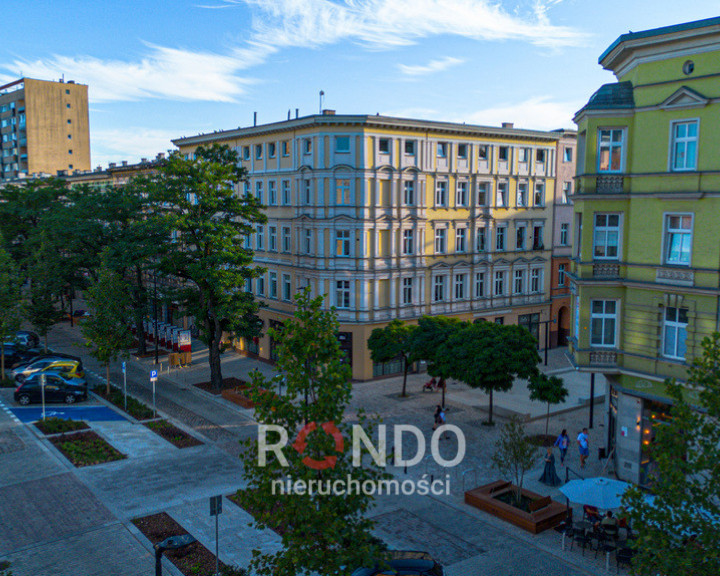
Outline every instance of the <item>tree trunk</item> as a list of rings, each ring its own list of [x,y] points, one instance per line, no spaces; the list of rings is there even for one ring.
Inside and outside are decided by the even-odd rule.
[[[109,363],[107,363],[106,366],[106,396],[110,396],[110,378]]]
[[[406,359],[404,359],[404,366],[403,383],[401,397],[406,397],[407,395],[406,390],[406,386],[408,367],[409,367]]]
[[[142,319],[136,319],[135,323],[137,340],[138,340],[138,348],[137,352],[139,356],[141,356],[147,353],[147,347],[145,338],[144,325]]]
[[[493,413],[493,391],[494,390],[490,389],[489,394],[489,415],[488,424],[491,425],[493,424],[493,419],[492,421]]]
[[[134,302],[136,309],[146,310],[146,300],[143,296],[144,292],[143,287],[143,272],[141,266],[135,266],[135,279],[136,285],[133,291]],[[138,355],[142,356],[147,353],[147,348],[142,318],[137,318],[135,322],[136,328],[136,334],[138,338]]]
[[[440,377],[440,383],[442,391],[442,395],[441,404],[442,407],[445,407],[446,391],[446,382],[444,377]]]
[[[5,347],[0,344],[0,378],[5,381],[5,357],[4,348]]]
[[[549,414],[550,404],[548,401],[547,407],[546,422],[546,427],[545,434],[547,437],[549,425]]]
[[[206,322],[209,328],[208,333],[209,337],[208,342],[211,387],[216,390],[221,390],[223,381],[222,374],[220,356],[220,348],[222,332],[218,322],[209,318]]]

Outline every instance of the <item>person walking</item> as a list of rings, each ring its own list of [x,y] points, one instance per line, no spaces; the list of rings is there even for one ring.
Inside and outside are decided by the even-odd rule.
[[[555,459],[553,452],[553,448],[551,446],[547,446],[547,453],[544,459],[545,462],[544,471],[539,481],[550,486],[557,486],[563,482],[556,473],[555,464],[554,465]]]
[[[443,411],[441,405],[437,405],[436,408],[434,415],[434,419],[433,430],[436,430],[443,422],[444,416]]]
[[[581,433],[578,435],[577,440],[580,456],[580,469],[584,468],[587,459],[589,455],[589,441],[588,430],[587,428],[583,428]]]
[[[564,466],[564,462],[569,445],[569,437],[565,428],[562,431],[553,445],[558,447],[560,452],[560,461],[562,466]]]

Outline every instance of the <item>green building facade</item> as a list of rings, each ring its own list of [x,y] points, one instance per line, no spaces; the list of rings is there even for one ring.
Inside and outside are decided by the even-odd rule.
[[[618,81],[601,87],[574,118],[578,125],[577,184],[573,199],[575,208],[572,278],[573,335],[569,347],[579,370],[604,374],[609,382],[605,410],[606,448],[614,460],[618,477],[644,485],[652,466],[648,453],[657,426],[668,416],[663,381],[668,377],[685,380],[688,365],[699,352],[702,339],[720,328],[720,18],[715,18],[620,36],[599,58],[600,65],[614,73]]]

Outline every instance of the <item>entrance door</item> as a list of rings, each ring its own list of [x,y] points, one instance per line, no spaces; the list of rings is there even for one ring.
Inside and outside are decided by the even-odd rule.
[[[352,332],[338,332],[337,337],[340,345],[340,349],[345,353],[345,360],[350,366],[352,368]]]
[[[569,324],[570,320],[569,309],[566,307],[561,307],[558,312],[558,341],[557,345],[560,347],[563,346],[567,346],[568,342],[569,330]]]

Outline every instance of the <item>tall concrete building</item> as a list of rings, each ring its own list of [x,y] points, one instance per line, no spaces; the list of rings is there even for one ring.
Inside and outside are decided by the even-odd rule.
[[[55,82],[23,78],[0,87],[0,180],[43,174],[55,174],[59,171],[89,170],[91,166],[88,109],[88,87],[74,82]]]
[[[525,325],[543,346],[556,320],[551,317],[550,284],[553,206],[559,162],[558,141],[573,141],[574,133],[521,130],[512,126],[490,127],[365,115],[339,115],[329,112],[265,125],[221,131],[173,140],[183,153],[190,155],[197,146],[220,143],[236,149],[249,175],[244,187],[267,206],[268,222],[247,239],[256,254],[256,263],[267,271],[247,287],[267,305],[260,313],[267,327],[284,322],[293,312],[292,298],[296,291],[309,285],[313,295],[326,294],[326,304],[337,309],[340,325],[339,337],[357,379],[365,380],[399,371],[401,363],[373,364],[366,344],[371,331],[397,318],[413,323],[422,315],[447,315],[466,320]],[[262,339],[241,344],[250,353],[272,361],[277,348],[266,332]]]

